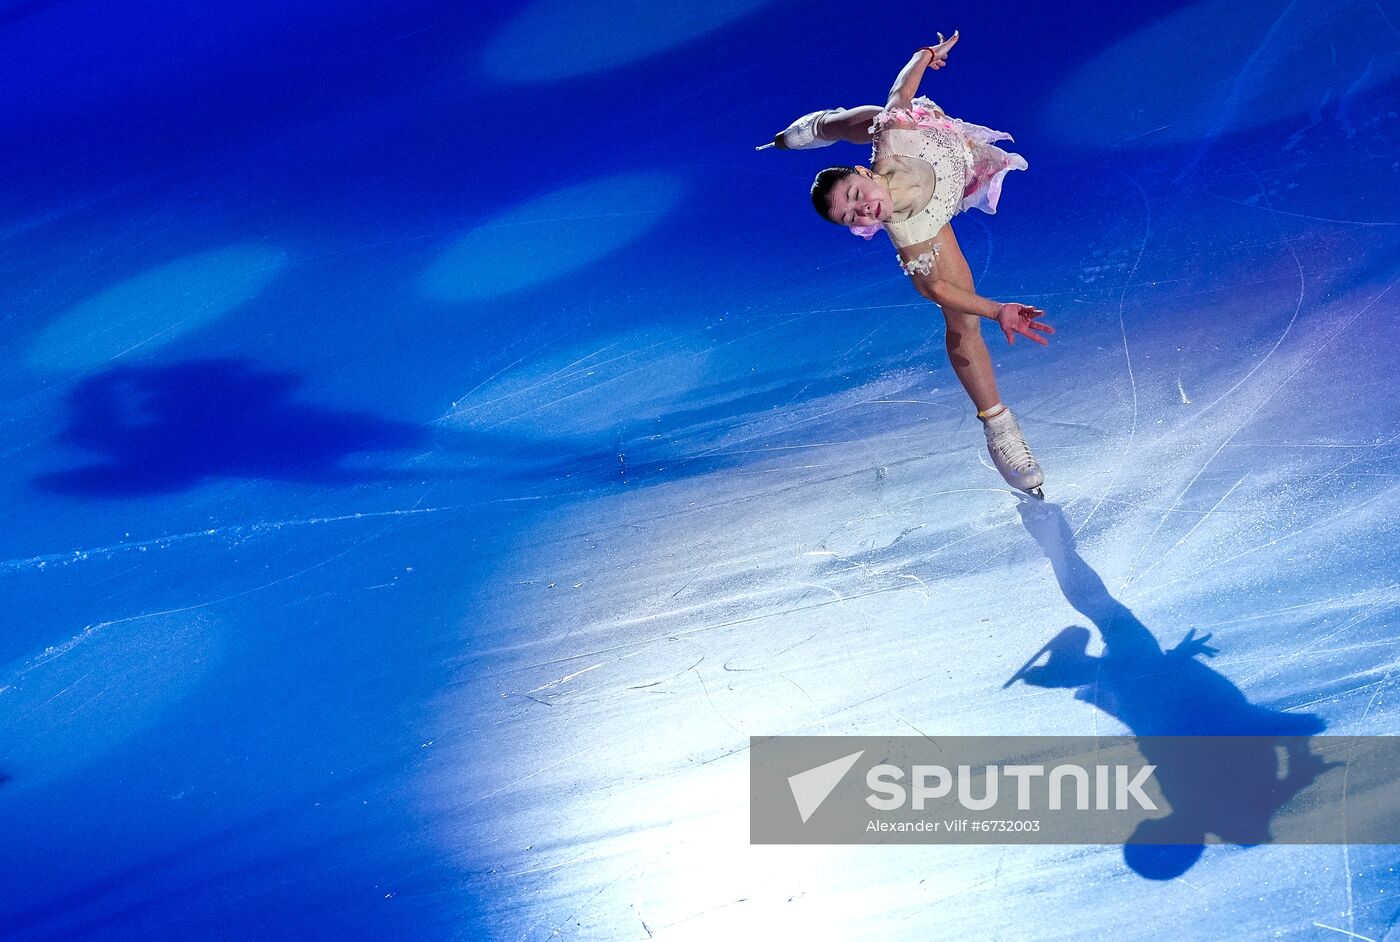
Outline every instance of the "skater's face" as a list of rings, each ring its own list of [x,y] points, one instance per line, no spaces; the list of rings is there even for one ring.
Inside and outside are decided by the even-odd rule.
[[[878,225],[890,218],[890,195],[882,180],[874,175],[863,170],[858,170],[839,181],[830,191],[828,218],[835,223],[848,227]]]

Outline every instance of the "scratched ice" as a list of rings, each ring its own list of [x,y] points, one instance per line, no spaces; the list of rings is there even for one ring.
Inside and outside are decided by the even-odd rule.
[[[1390,846],[1212,847],[1177,880],[1144,880],[1114,847],[783,848],[748,845],[747,737],[765,734],[1118,734],[1132,721],[1161,733],[1222,721],[1209,701],[1143,717],[1064,688],[1004,684],[1029,656],[1076,624],[1092,658],[1105,647],[1093,614],[1118,601],[1149,648],[1208,633],[1219,654],[1201,662],[1252,704],[1344,735],[1397,733],[1400,404],[1392,362],[1400,334],[1400,14],[1391,2],[971,7],[897,34],[880,22],[843,54],[827,40],[850,6],[737,2],[652,22],[608,0],[568,6],[557,85],[528,25],[561,9],[550,1],[486,13],[434,3],[289,4],[270,16],[152,1],[140,17],[81,0],[0,12],[0,81],[23,92],[6,111],[0,266],[7,323],[0,393],[7,433],[0,572],[9,619],[0,646],[0,832],[11,875],[0,887],[0,937],[19,940],[174,938],[480,939],[1051,938],[1237,938],[1395,938],[1398,852]],[[913,45],[959,27],[957,58],[924,88],[952,113],[1013,132],[1031,170],[1007,181],[999,214],[954,221],[983,295],[1041,305],[1060,332],[1047,350],[992,341],[1001,383],[1047,472],[1048,518],[1026,519],[982,451],[981,432],[946,362],[938,312],[908,289],[883,241],[864,243],[814,219],[803,193],[814,170],[864,152],[754,153],[777,127],[815,107],[877,100]]]

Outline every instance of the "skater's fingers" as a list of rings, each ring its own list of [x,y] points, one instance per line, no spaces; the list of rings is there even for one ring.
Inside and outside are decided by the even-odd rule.
[[[1044,322],[1030,322],[1028,326],[1033,329],[1052,334],[1056,332],[1054,327]]]
[[[1049,343],[1031,329],[1042,326],[1031,322],[1015,325],[1014,330],[1019,333],[1043,345]]]
[[[1003,327],[1004,334],[1009,345],[1014,345],[1015,333],[1011,330]]]

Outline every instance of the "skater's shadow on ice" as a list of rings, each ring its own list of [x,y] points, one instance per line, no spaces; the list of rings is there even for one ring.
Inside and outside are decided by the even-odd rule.
[[[103,456],[99,462],[37,477],[35,485],[50,492],[91,497],[116,497],[179,492],[216,478],[254,478],[328,484],[345,484],[403,476],[397,472],[350,467],[345,463],[354,455],[397,451],[422,445],[427,435],[421,427],[359,412],[341,411],[295,401],[294,395],[303,380],[294,374],[264,369],[241,359],[209,359],[148,368],[123,366],[86,379],[69,394],[71,416],[58,441]]]
[[[1200,858],[1206,834],[1246,847],[1271,841],[1270,822],[1278,809],[1330,767],[1309,749],[1307,737],[1323,732],[1325,725],[1317,715],[1287,713],[1252,705],[1238,687],[1198,659],[1217,653],[1192,629],[1176,647],[1164,652],[1146,626],[1125,606],[1110,595],[1099,575],[1080,557],[1070,528],[1059,506],[1026,500],[1019,508],[1025,528],[1048,556],[1065,599],[1098,629],[1106,647],[1101,657],[1087,654],[1091,631],[1078,625],[1065,628],[1005,685],[1019,681],[1046,688],[1076,688],[1075,698],[1098,707],[1127,726],[1135,737],[1262,737],[1257,740],[1221,739],[1218,745],[1196,739],[1184,751],[1171,740],[1145,740],[1138,743],[1146,759],[1158,767],[1154,775],[1172,811],[1167,817],[1143,821],[1123,849],[1126,863],[1137,873],[1150,879],[1171,879],[1187,871]]]

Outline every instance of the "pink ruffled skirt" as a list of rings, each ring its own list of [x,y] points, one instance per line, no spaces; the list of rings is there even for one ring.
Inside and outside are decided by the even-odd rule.
[[[995,146],[997,142],[1015,140],[1009,134],[947,116],[940,107],[926,97],[914,98],[909,109],[887,109],[877,116],[871,130],[875,135],[887,128],[921,128],[953,134],[960,138],[966,151],[966,175],[959,213],[974,208],[989,214],[995,214],[1005,175],[1012,170],[1027,170],[1028,165],[1024,158]]]

